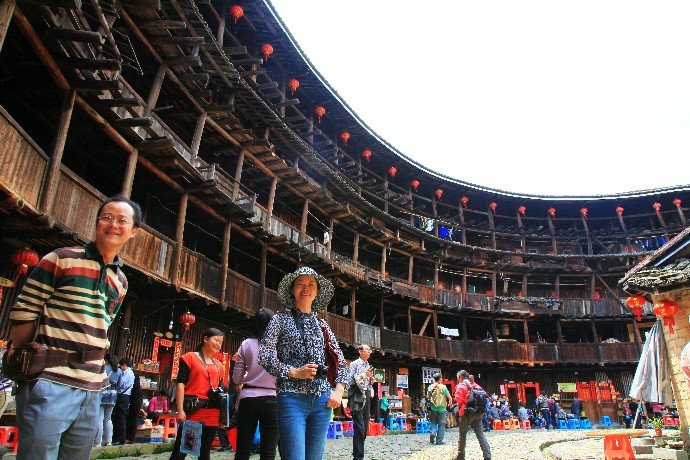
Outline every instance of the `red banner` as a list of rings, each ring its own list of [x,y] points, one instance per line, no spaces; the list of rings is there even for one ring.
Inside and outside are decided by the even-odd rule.
[[[160,337],[156,336],[154,339],[153,346],[153,350],[151,360],[153,362],[157,362],[158,360],[158,349],[160,341]]]
[[[175,342],[174,347],[174,351],[172,368],[171,373],[171,380],[176,380],[179,370],[179,361],[181,354],[182,342]]]

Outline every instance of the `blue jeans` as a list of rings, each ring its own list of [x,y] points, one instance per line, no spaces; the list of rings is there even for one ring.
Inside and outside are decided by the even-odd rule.
[[[100,391],[87,391],[39,379],[40,380],[20,383],[16,398],[17,409],[16,417],[19,433],[17,459],[46,460],[89,460],[97,429],[97,423],[99,419]]]
[[[114,407],[113,405],[105,405],[101,404],[99,411],[99,421],[97,421],[97,431],[94,444],[98,446],[112,442],[113,428],[111,417]]]
[[[436,435],[435,443],[440,444],[443,442],[445,430],[446,416],[447,412],[444,410],[443,412],[432,410],[429,412],[430,428],[430,432]]]
[[[330,392],[324,392],[319,396],[297,393],[282,392],[277,395],[278,409],[278,424],[281,452],[286,455],[281,460],[322,460],[330,421],[332,416],[332,409],[327,407]]]

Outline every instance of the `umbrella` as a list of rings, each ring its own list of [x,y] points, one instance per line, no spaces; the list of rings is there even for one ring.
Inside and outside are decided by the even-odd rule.
[[[670,386],[670,373],[666,351],[666,347],[663,337],[660,323],[658,320],[648,333],[636,371],[630,388],[629,396],[640,400],[668,405],[672,405],[672,396]]]

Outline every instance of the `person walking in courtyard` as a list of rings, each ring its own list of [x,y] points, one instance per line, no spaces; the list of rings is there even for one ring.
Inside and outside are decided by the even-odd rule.
[[[390,401],[387,393],[384,389],[382,392],[382,396],[379,402],[380,405],[381,415],[383,419],[383,425],[385,428],[388,424],[387,421],[389,417],[390,411]]]
[[[465,460],[466,436],[470,428],[473,430],[480,445],[485,460],[491,459],[491,451],[490,446],[483,431],[481,422],[484,411],[486,407],[486,401],[478,401],[476,397],[470,403],[470,396],[473,390],[483,390],[478,384],[469,380],[469,373],[465,370],[460,370],[457,375],[458,386],[456,386],[455,399],[458,405],[458,410],[461,417],[459,426],[458,449],[458,453],[454,460]]]
[[[438,445],[444,444],[444,438],[447,409],[452,406],[450,393],[445,385],[440,382],[442,374],[438,372],[433,374],[435,382],[430,385],[427,391],[427,398],[431,404],[431,408],[429,413],[429,417],[431,428],[430,439],[430,443]]]
[[[370,416],[371,389],[374,381],[373,374],[373,370],[368,361],[372,351],[369,345],[361,344],[358,348],[360,358],[357,359],[350,364],[348,368],[346,380],[349,386],[348,395],[348,403],[351,410],[354,428],[353,441],[353,460],[363,460],[364,456],[364,443],[366,439]]]
[[[16,419],[19,430],[17,459],[53,459],[88,460],[98,428],[101,395],[99,391],[107,385],[107,377],[104,371],[104,355],[109,346],[108,329],[120,309],[128,288],[126,276],[121,269],[120,250],[138,232],[142,217],[141,209],[138,204],[121,195],[103,200],[95,218],[95,240],[82,246],[57,249],[43,257],[33,269],[9,314],[11,329],[6,359],[10,366],[24,355],[18,352],[14,360],[14,349],[34,341],[47,348],[47,364],[39,376],[18,382]]]

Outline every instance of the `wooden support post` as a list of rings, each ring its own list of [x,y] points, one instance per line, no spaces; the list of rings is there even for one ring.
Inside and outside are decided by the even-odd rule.
[[[42,213],[49,215],[52,213],[53,205],[57,191],[57,187],[59,180],[63,154],[76,96],[76,90],[70,89],[64,97],[60,118],[56,132],[47,173],[44,191],[39,208]]]
[[[356,305],[357,299],[356,292],[355,288],[351,288],[351,298],[350,305],[351,303],[350,317],[354,324],[355,321],[356,323]],[[352,338],[356,339],[356,336]]]
[[[381,274],[381,279],[385,279],[386,277],[386,267],[387,255],[387,251],[389,247],[389,243],[383,244],[382,253],[380,270]]]
[[[270,225],[272,217],[275,200],[275,196],[276,192],[278,177],[274,176],[272,180],[269,192],[266,215],[264,224],[264,228],[267,232],[270,228]]]
[[[236,200],[239,193],[239,188],[240,186],[242,173],[245,154],[245,149],[241,149],[238,156],[233,185],[232,194],[231,198],[233,202]]]
[[[555,281],[555,296],[556,298],[560,298],[560,274],[556,274]]]
[[[121,194],[130,199],[133,186],[139,154],[137,149],[135,149],[134,152],[131,152],[128,157],[124,174]]]
[[[186,214],[189,196],[189,191],[183,191],[180,201],[175,239],[176,244],[173,258],[172,273],[172,283],[179,292],[180,286],[180,273],[181,269],[180,265],[183,247],[184,229],[186,218]]]
[[[492,272],[492,285],[491,283],[492,288],[492,292],[494,296],[498,295],[497,290],[497,273],[495,269]]]
[[[327,258],[329,259],[331,258],[332,242],[333,237],[334,219],[331,218],[329,221],[329,225],[328,234],[329,236],[327,244],[326,242],[327,254]]]
[[[413,280],[414,258],[412,254],[411,255],[409,256],[408,265],[408,273],[407,282],[412,284]]]
[[[0,3],[0,52],[2,49],[3,45],[15,7],[16,7],[16,0],[2,0]]]
[[[229,2],[224,0],[221,4],[220,18],[219,21],[217,33],[217,37],[216,37],[219,47],[223,47],[226,18],[227,20],[228,6]]]
[[[225,225],[221,249],[220,286],[219,303],[222,309],[226,311],[228,303],[225,300],[227,292],[227,278],[230,246],[232,223],[228,221]]]
[[[355,263],[359,262],[358,261],[360,234],[356,231],[353,243],[353,253],[352,258]]]
[[[522,293],[523,297],[527,297],[528,295],[528,277],[526,273],[524,273],[522,277]]]
[[[593,343],[596,344],[597,353],[598,361],[600,364],[603,360],[603,354],[597,334],[596,326],[594,320],[590,319],[591,328],[593,335]]]
[[[128,349],[129,335],[131,331],[131,325],[135,303],[135,301],[131,298],[127,298],[121,308],[122,314],[117,335],[117,343],[115,349],[116,356],[123,357],[128,356]]]
[[[433,281],[434,285],[434,291],[436,292],[438,289],[438,285],[439,279],[438,275],[439,271],[439,262],[435,262],[434,265]]]
[[[158,68],[157,72],[152,83],[147,99],[146,106],[143,113],[142,117],[149,117],[152,115],[157,103],[165,76],[168,69],[168,66],[163,62]]]
[[[257,310],[265,306],[266,286],[266,279],[267,257],[267,245],[264,241],[260,241],[261,247],[260,270],[259,283],[260,287],[259,300],[259,305],[257,306]]]
[[[305,243],[306,239],[307,231],[307,227],[309,207],[309,200],[305,199],[302,212],[300,227],[299,244],[301,245]]]
[[[384,299],[382,298],[380,299],[379,310],[379,327],[382,332],[385,328],[384,307]]]
[[[596,291],[596,278],[594,274],[590,275],[590,298],[594,299],[594,294]]]
[[[204,127],[206,122],[207,116],[207,112],[205,111],[199,115],[196,126],[191,145],[190,146],[192,156],[195,158],[198,156],[198,152],[202,137]]]

